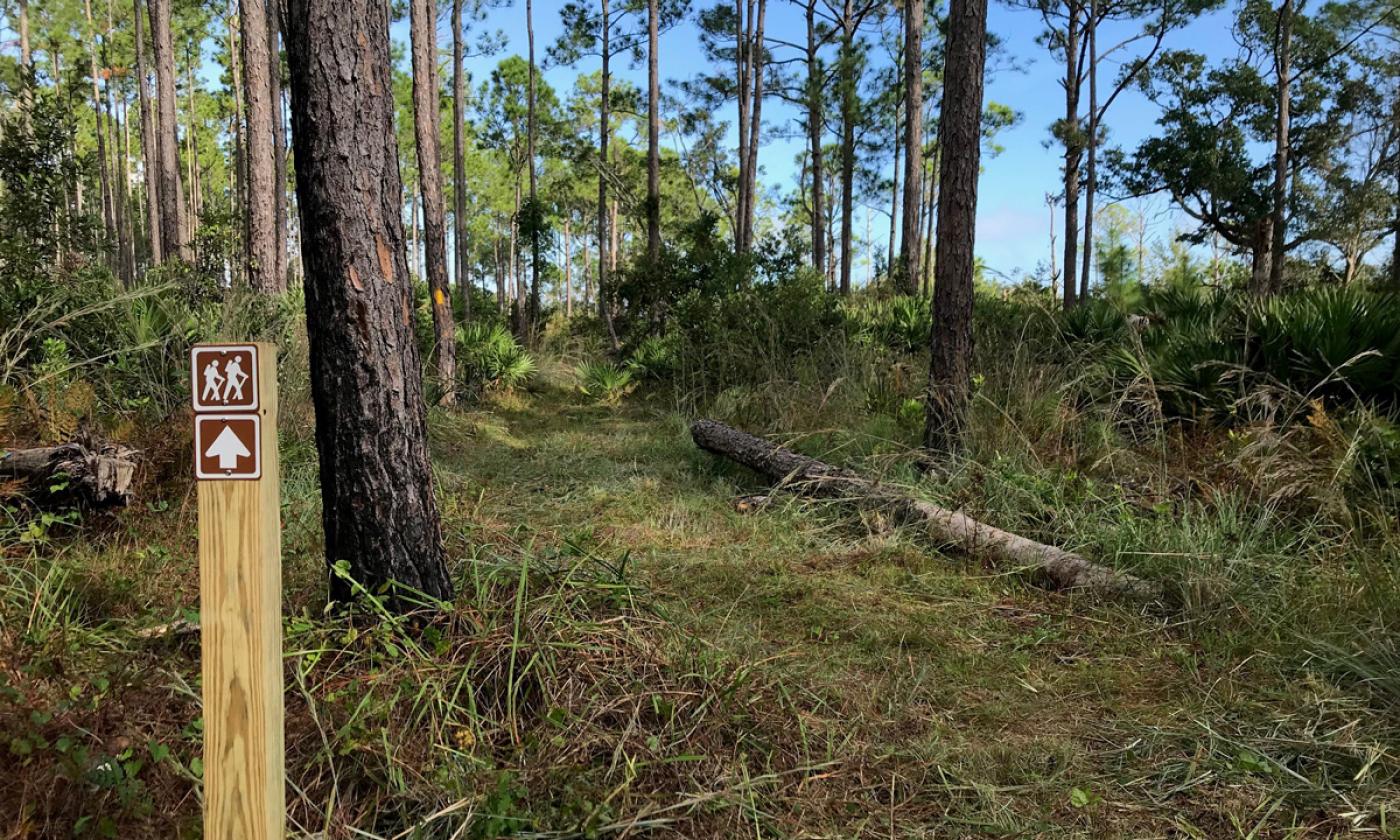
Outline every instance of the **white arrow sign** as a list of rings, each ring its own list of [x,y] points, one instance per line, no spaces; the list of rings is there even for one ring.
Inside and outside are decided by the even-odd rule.
[[[248,457],[252,454],[230,427],[226,426],[205,452],[206,456],[218,458],[219,468],[226,470],[233,470],[237,468],[239,458]]]
[[[195,416],[195,476],[200,480],[257,479],[261,478],[261,418],[256,414],[201,414]]]

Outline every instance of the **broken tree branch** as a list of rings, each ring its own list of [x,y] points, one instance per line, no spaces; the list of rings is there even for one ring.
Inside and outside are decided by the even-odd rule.
[[[1088,590],[1107,595],[1142,600],[1158,600],[1164,596],[1160,585],[1089,561],[1079,555],[981,523],[964,514],[909,497],[855,473],[800,454],[718,422],[701,419],[690,425],[691,436],[698,447],[739,463],[796,492],[811,496],[844,500],[861,506],[885,508],[905,520],[920,524],[943,544],[954,546],[970,555],[988,557],[997,564],[1014,566],[1030,570],[1056,588]]]
[[[0,451],[0,477],[22,480],[30,497],[36,504],[59,504],[75,502],[90,508],[125,506],[130,500],[137,453],[128,447],[85,439],[81,439],[53,446],[5,451]]]

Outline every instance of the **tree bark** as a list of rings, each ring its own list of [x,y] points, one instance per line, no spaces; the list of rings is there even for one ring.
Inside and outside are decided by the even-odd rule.
[[[750,125],[745,173],[747,183],[744,193],[743,216],[743,252],[752,250],[757,187],[758,153],[760,145],[762,103],[763,99],[765,58],[764,33],[767,0],[757,0],[757,22],[751,42],[750,72],[752,79],[752,89],[750,111]]]
[[[1066,36],[1066,73],[1064,81],[1066,106],[1063,141],[1065,147],[1064,158],[1064,305],[1066,309],[1075,308],[1078,298],[1075,272],[1078,262],[1079,165],[1081,152],[1078,139],[1079,127],[1079,79],[1080,75],[1079,52],[1079,14],[1081,10],[1078,0],[1071,0],[1067,5],[1068,17]]]
[[[28,8],[28,0],[19,0],[18,6],[17,23],[20,53],[20,65],[27,75],[32,77],[33,66],[30,36],[30,30]],[[31,77],[26,81],[33,81]]]
[[[240,59],[241,50],[241,11],[238,15],[230,14],[228,21],[228,43],[234,99],[234,112],[231,122],[231,131],[233,139],[233,189],[235,200],[234,206],[239,208],[244,217],[244,245],[242,257],[237,263],[232,273],[246,277],[247,229],[247,188],[246,177],[247,161],[244,83],[242,77],[243,64]],[[154,172],[148,168],[148,180],[154,176]]]
[[[984,82],[987,0],[951,0],[940,130],[940,169],[934,292],[932,315],[931,359],[924,439],[925,446],[936,451],[949,451],[959,446],[971,398],[973,287],[975,264],[975,224],[981,140],[981,118]]]
[[[802,495],[839,500],[892,512],[899,518],[925,527],[936,540],[977,557],[986,557],[999,567],[1009,565],[1029,570],[1035,576],[1057,589],[1081,589],[1113,597],[1150,600],[1163,598],[1161,586],[1091,562],[1078,555],[984,524],[958,512],[906,496],[856,474],[784,448],[715,421],[699,419],[690,426],[693,441],[702,449],[734,461]]]
[[[1079,285],[1079,297],[1087,301],[1089,294],[1093,256],[1094,217],[1097,169],[1097,151],[1099,127],[1098,119],[1097,72],[1098,56],[1096,34],[1098,21],[1098,0],[1089,0],[1087,31],[1089,58],[1088,69],[1089,93],[1087,150],[1082,270]]]
[[[529,231],[531,254],[531,277],[530,281],[527,334],[532,344],[540,325],[541,311],[540,265],[542,258],[540,241],[542,216],[539,204],[536,159],[536,137],[537,133],[536,102],[537,73],[535,58],[532,0],[526,0],[526,15],[529,73],[528,77],[527,138],[527,150],[529,173],[529,197],[531,209],[531,227]]]
[[[1272,189],[1271,253],[1267,288],[1262,290],[1264,295],[1274,295],[1282,289],[1287,233],[1287,186],[1289,170],[1291,63],[1291,51],[1293,0],[1283,0],[1278,13],[1278,38],[1275,54],[1277,103],[1274,160],[1274,175]]]
[[[840,256],[841,263],[839,288],[842,295],[849,295],[851,291],[853,232],[855,146],[855,125],[858,105],[856,85],[857,57],[854,44],[855,16],[852,0],[845,0],[841,24],[842,34],[839,55],[841,139],[840,150],[841,207]],[[895,224],[892,215],[891,230]]]
[[[600,316],[607,329],[612,347],[615,351],[621,346],[613,322],[609,295],[608,256],[608,205],[607,172],[609,165],[610,113],[610,33],[609,0],[601,0],[601,73],[599,147],[599,178],[597,212],[598,247],[599,251],[598,288],[597,302]]]
[[[900,283],[903,294],[913,295],[918,293],[920,245],[919,241],[920,227],[919,222],[922,193],[923,143],[922,116],[922,32],[924,20],[924,0],[906,0],[904,8],[904,46],[903,67],[905,87],[905,106],[904,149],[905,184],[903,198]]]
[[[744,237],[744,223],[747,200],[746,192],[749,181],[747,174],[748,151],[750,71],[752,56],[750,48],[753,0],[747,2],[748,14],[746,19],[745,11],[746,7],[745,0],[735,0],[736,16],[736,62],[737,68],[738,147],[737,154],[738,180],[735,206],[734,235],[736,252],[745,252]]]
[[[895,101],[893,140],[894,153],[893,157],[889,236],[888,240],[886,273],[892,281],[897,271],[897,262],[896,249],[900,210],[900,182],[899,173],[901,154],[901,141],[900,120],[903,95],[901,90]],[[892,291],[896,294],[901,293],[898,283],[892,283]]]
[[[332,569],[345,562],[349,575],[372,591],[395,582],[439,599],[451,596],[428,453],[426,419],[419,355],[412,328],[412,285],[405,258],[401,211],[403,194],[394,129],[388,7],[378,0],[289,0],[286,41],[291,71],[293,131],[317,445],[320,467],[327,562]],[[330,598],[343,601],[354,594],[350,584],[332,571]],[[411,607],[411,599],[395,591],[388,601],[397,608]]]
[[[454,253],[457,283],[463,298],[465,318],[471,319],[471,289],[465,278],[467,259],[466,230],[466,179],[464,168],[463,106],[465,97],[465,83],[462,23],[462,0],[453,0],[452,10],[453,66],[453,96],[452,101],[453,133],[454,221]]]
[[[147,230],[151,263],[159,264],[165,259],[161,236],[162,228],[159,174],[161,170],[153,104],[151,100],[143,34],[141,0],[133,0],[134,22],[134,36],[138,75],[137,83],[140,106],[141,138],[144,179],[146,191]]]
[[[661,206],[660,175],[660,89],[659,66],[659,0],[648,0],[648,141],[647,166],[647,261],[653,268],[659,263],[661,248],[660,210]]]
[[[87,41],[91,81],[91,101],[94,113],[98,171],[101,195],[103,227],[105,236],[104,248],[109,267],[117,269],[114,250],[116,244],[115,202],[108,170],[109,165],[106,146],[106,134],[101,103],[101,95],[99,83],[100,74],[96,40],[96,27],[92,13],[90,0],[84,0],[84,9],[88,31]]]
[[[277,274],[276,241],[276,171],[271,73],[272,63],[269,54],[271,40],[269,0],[240,0],[241,47],[247,120],[245,150],[247,164],[246,203],[244,217],[245,245],[245,268],[250,288],[267,293],[277,293],[284,289],[284,279]]]
[[[812,179],[811,210],[812,261],[814,271],[821,276],[826,276],[826,233],[824,227],[825,217],[823,188],[824,182],[822,147],[824,101],[815,22],[815,12],[816,0],[808,0],[805,7],[807,76],[806,85],[806,125],[808,133],[811,175]]]
[[[285,290],[288,282],[288,171],[286,129],[281,71],[282,67],[279,38],[282,28],[280,5],[283,0],[267,0],[269,13],[268,37],[269,85],[271,90],[274,164],[275,231],[274,236],[275,275],[278,289]]]
[[[189,229],[184,206],[177,133],[178,126],[173,44],[171,28],[171,0],[147,0],[157,80],[156,98],[158,114],[157,129],[159,153],[162,239],[164,260],[176,257],[183,261],[191,261],[193,256],[188,234]]]
[[[563,258],[562,273],[566,312],[566,318],[572,318],[573,312],[573,298],[571,276],[572,259],[571,236],[571,214],[566,212],[563,224]]]
[[[439,92],[437,62],[435,8],[433,0],[411,0],[412,82],[419,181],[423,208],[423,239],[435,342],[434,351],[438,384],[442,391],[441,403],[448,404],[455,402],[455,333],[448,280],[446,245],[445,205],[442,190],[439,144]]]
[[[12,450],[0,454],[0,477],[22,481],[30,499],[42,507],[75,503],[92,508],[125,506],[131,499],[134,474],[137,463],[137,452],[124,446],[103,443],[84,437],[78,440],[50,447]]]

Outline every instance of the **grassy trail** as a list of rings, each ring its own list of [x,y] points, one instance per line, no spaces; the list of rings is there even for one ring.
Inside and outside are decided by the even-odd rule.
[[[944,558],[912,535],[814,503],[785,499],[757,512],[737,512],[736,498],[761,489],[753,477],[694,450],[681,419],[635,406],[616,410],[581,406],[562,393],[549,393],[469,418],[443,414],[434,419],[434,446],[450,520],[463,523],[448,539],[461,546],[483,541],[508,554],[567,544],[627,562],[682,633],[733,662],[749,664],[791,699],[801,725],[779,749],[800,750],[800,761],[827,767],[809,787],[788,788],[773,802],[756,802],[755,836],[869,835],[884,836],[1323,837],[1346,832],[1337,815],[1348,807],[1332,782],[1388,800],[1389,759],[1363,766],[1377,748],[1354,718],[1355,702],[1320,685],[1290,685],[1244,651],[1200,644],[1179,619],[1039,591],[964,559]]]

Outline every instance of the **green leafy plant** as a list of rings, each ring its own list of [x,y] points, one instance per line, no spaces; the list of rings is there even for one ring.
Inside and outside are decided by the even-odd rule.
[[[576,370],[579,391],[598,403],[614,407],[637,386],[631,369],[606,362],[590,362],[582,365]]]
[[[515,389],[527,384],[537,372],[537,363],[503,324],[474,322],[458,329],[458,371],[464,386],[483,391]]]

